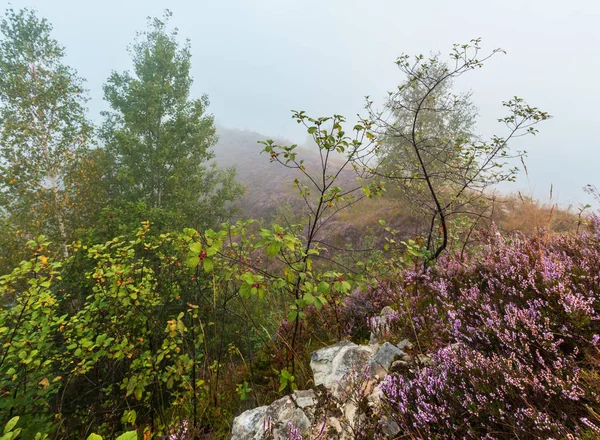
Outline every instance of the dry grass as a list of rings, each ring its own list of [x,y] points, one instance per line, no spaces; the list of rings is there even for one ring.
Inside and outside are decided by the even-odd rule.
[[[545,203],[528,196],[524,196],[519,193],[497,198],[494,202],[493,219],[498,226],[502,231],[509,232],[519,231],[527,235],[531,235],[542,229],[546,231],[559,233],[572,232],[577,229],[579,222],[579,218],[578,214],[569,209],[560,208],[557,204],[549,203]]]

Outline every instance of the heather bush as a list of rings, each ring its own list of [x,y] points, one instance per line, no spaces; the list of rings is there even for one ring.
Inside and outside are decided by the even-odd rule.
[[[413,282],[413,289],[401,288],[399,296],[408,297],[400,314],[409,315],[417,337],[435,328],[437,345],[429,345],[433,351],[433,364],[406,376],[388,375],[383,387],[386,410],[408,436],[419,438],[531,438],[597,438],[600,424],[600,377],[598,373],[600,362],[600,228],[595,220],[589,230],[578,234],[560,235],[539,234],[532,239],[518,234],[505,239],[494,229],[486,238],[481,251],[460,262],[451,256],[442,259],[436,268],[420,278],[420,285]],[[427,295],[430,302],[422,302]]]

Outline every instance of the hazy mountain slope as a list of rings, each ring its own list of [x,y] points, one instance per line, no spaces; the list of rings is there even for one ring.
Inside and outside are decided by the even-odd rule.
[[[218,127],[219,142],[214,149],[219,167],[235,166],[237,171],[237,180],[245,186],[246,192],[239,204],[246,216],[253,218],[270,218],[279,207],[290,206],[295,210],[304,210],[304,203],[293,187],[295,178],[303,179],[302,173],[297,170],[287,168],[277,162],[271,163],[268,154],[260,154],[263,147],[258,141],[270,139],[281,145],[292,145],[290,141],[268,137],[255,132]],[[321,166],[317,147],[298,147],[298,159],[305,159],[304,165],[309,172],[320,170]],[[340,177],[338,184],[346,187],[350,184],[356,184],[354,172],[350,170]]]
[[[269,217],[278,205],[295,198],[291,188],[293,179],[289,170],[271,163],[268,155],[260,154],[262,147],[257,141],[267,139],[267,137],[255,132],[230,129],[218,127],[219,142],[214,149],[219,167],[226,167],[235,166],[237,171],[237,180],[245,186],[246,191],[239,204],[245,216],[253,218],[262,218]]]
[[[306,210],[305,203],[293,187],[295,177],[302,178],[302,172],[284,167],[278,163],[271,163],[268,155],[260,153],[262,146],[258,141],[268,139],[268,137],[255,132],[218,127],[219,142],[214,148],[219,167],[235,166],[237,170],[237,180],[245,186],[246,192],[239,202],[243,217],[271,220],[274,216],[278,222],[286,223],[282,217],[293,222],[297,221]],[[349,208],[332,218],[321,234],[324,241],[340,246],[351,244],[355,246],[360,245],[366,234],[381,235],[381,228],[377,220],[384,219],[395,229],[402,231],[406,236],[413,235],[418,228],[418,223],[407,210],[403,209],[389,199],[362,200],[353,208]],[[298,157],[304,159],[307,171],[320,171],[321,165],[317,147],[300,147]],[[343,188],[349,188],[357,184],[355,172],[351,169],[339,176],[337,184]],[[278,139],[272,139],[282,145],[291,145],[289,141]]]
[[[263,147],[258,141],[269,139],[264,135],[255,132],[219,127],[218,132],[220,139],[214,150],[219,167],[235,166],[237,170],[237,180],[245,186],[246,192],[238,203],[241,209],[240,217],[273,220],[285,224],[284,217],[293,223],[301,218],[306,209],[304,202],[293,187],[295,177],[302,178],[301,173],[276,163],[271,163],[268,155],[260,153]],[[378,223],[379,219],[385,219],[390,227],[399,232],[400,237],[413,237],[423,231],[425,220],[417,209],[390,195],[374,200],[363,200],[354,207],[343,211],[331,219],[320,235],[324,241],[340,246],[348,244],[359,247],[366,235],[382,237],[382,231]],[[573,213],[523,197],[499,195],[495,200],[495,208],[491,210],[493,218],[501,229],[507,231],[520,230],[526,233],[532,233],[540,227],[556,231],[565,231],[576,227],[577,221]],[[321,166],[317,148],[313,146],[299,148],[299,157],[304,158],[307,170],[320,170]],[[350,170],[339,179],[338,185],[347,188],[356,183],[354,171]],[[271,138],[281,145],[291,145],[289,141]]]

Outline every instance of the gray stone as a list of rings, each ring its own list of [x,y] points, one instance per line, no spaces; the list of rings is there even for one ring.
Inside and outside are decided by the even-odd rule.
[[[377,351],[369,363],[370,365],[381,378],[384,374],[389,372],[391,366],[394,361],[403,357],[406,354],[398,348],[389,342],[385,342]],[[383,368],[383,372],[379,371]]]
[[[397,344],[396,343],[396,347],[403,351],[410,350],[413,348],[413,344],[407,339],[404,339]]]
[[[265,416],[272,421],[274,440],[284,439],[288,439],[288,424],[291,423],[299,431],[301,435],[305,435],[310,432],[311,423],[305,413],[298,407],[290,396],[287,396],[274,402],[268,406]]]
[[[302,408],[309,408],[316,404],[316,396],[312,390],[305,391],[296,391],[293,396],[286,396],[273,402],[269,405],[256,408],[245,412],[234,419],[232,430],[232,440],[260,440],[264,435],[266,430],[270,428],[275,440],[284,440],[288,438],[288,424],[291,423],[303,436],[309,433],[312,425],[311,421]]]
[[[416,359],[417,364],[420,366],[431,366],[432,362],[432,357],[429,355],[422,354],[418,354],[415,359]]]
[[[314,438],[338,440],[353,440],[353,432],[351,428],[359,415],[355,402],[348,398],[347,386],[360,386],[369,406],[376,417],[384,416],[382,420],[382,430],[387,438],[395,438],[401,430],[393,420],[386,418],[381,412],[382,391],[379,382],[389,371],[404,371],[419,365],[430,363],[432,358],[422,355],[410,356],[399,348],[410,350],[413,345],[407,340],[403,340],[396,346],[387,342],[381,345],[359,346],[347,340],[311,353],[311,367],[313,371],[315,385],[324,387],[329,394],[337,399],[333,401],[338,415],[322,414],[323,402],[314,390],[296,391],[268,405],[247,411],[235,418],[232,428],[232,440],[261,440],[268,428],[275,440],[287,440],[290,422],[304,438]],[[366,366],[372,367],[367,377],[363,376]],[[358,377],[358,382],[352,378]]]
[[[328,426],[332,428],[337,434],[341,434],[342,432],[342,427],[338,419],[334,417],[330,417],[327,421]]]
[[[335,398],[342,398],[343,385],[340,383],[347,374],[353,371],[362,371],[367,364],[369,360],[376,348],[371,346],[360,346],[348,341],[343,341],[335,345],[322,349],[312,353],[310,366],[313,372],[314,380],[316,386],[323,385]]]
[[[369,407],[374,408],[378,407],[381,403],[381,399],[383,395],[383,391],[381,389],[379,385],[378,385],[374,387],[372,391],[367,398],[367,400]]]
[[[316,396],[314,390],[304,390],[302,391],[296,391],[292,394],[292,398],[297,406],[302,409],[316,405]]]
[[[383,417],[382,421],[382,425],[381,427],[384,434],[388,438],[393,439],[391,438],[396,438],[397,435],[401,430],[398,424],[393,420],[387,417]]]
[[[404,354],[401,358],[402,361],[409,363],[413,363],[414,360],[412,356],[408,354]]]
[[[263,431],[266,419],[267,406],[261,406],[244,412],[239,416],[234,419],[232,429],[232,440],[253,440],[262,436]],[[259,437],[255,437],[258,433]]]

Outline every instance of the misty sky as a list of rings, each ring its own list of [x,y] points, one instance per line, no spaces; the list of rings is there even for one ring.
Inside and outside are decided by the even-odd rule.
[[[545,199],[553,183],[555,200],[564,206],[589,201],[581,189],[586,183],[600,185],[600,146],[595,130],[600,127],[600,0],[461,0],[381,1],[325,0],[317,1],[255,0],[171,1],[160,0],[12,0],[12,7],[34,7],[54,25],[54,35],[67,49],[67,62],[85,78],[91,94],[90,115],[98,123],[100,111],[108,108],[102,98],[102,86],[112,70],[122,71],[132,67],[126,48],[134,39],[136,31],[145,29],[147,16],[159,16],[167,6],[174,14],[171,23],[179,28],[181,38],[191,38],[195,97],[207,92],[211,101],[211,111],[220,125],[252,130],[301,142],[307,137],[290,117],[290,109],[305,110],[314,117],[336,113],[351,116],[363,112],[365,94],[380,102],[402,79],[393,61],[402,53],[448,53],[453,43],[462,43],[479,36],[486,51],[502,46],[508,54],[495,56],[485,67],[464,77],[457,85],[458,90],[473,90],[473,99],[480,111],[479,132],[484,135],[503,134],[496,118],[503,116],[501,102],[516,95],[552,114],[554,118],[540,125],[538,137],[522,139],[515,147],[528,150],[529,183],[524,174],[517,184],[506,187]]]

